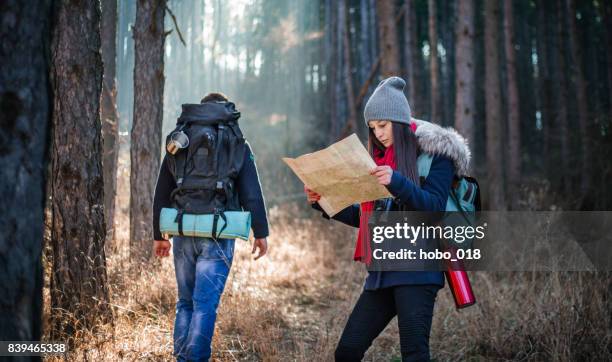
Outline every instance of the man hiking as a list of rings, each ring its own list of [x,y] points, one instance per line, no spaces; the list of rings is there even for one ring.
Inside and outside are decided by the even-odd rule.
[[[173,252],[178,292],[174,330],[174,354],[179,361],[207,361],[211,355],[211,344],[219,301],[232,263],[235,239],[221,237],[227,222],[225,211],[249,211],[251,216],[251,227],[255,238],[252,253],[258,252],[255,261],[267,253],[268,224],[264,200],[252,151],[242,135],[237,122],[240,114],[224,95],[219,93],[210,93],[203,98],[200,104],[185,104],[175,131],[168,136],[167,142],[180,141],[168,146],[160,170],[155,190],[153,219],[154,253],[159,257],[168,256],[171,244],[160,232],[160,213],[163,208],[176,208],[179,234],[173,237]],[[182,220],[183,214],[205,214],[214,215],[213,237],[188,236],[183,234]],[[224,226],[216,227],[219,220],[225,220]]]

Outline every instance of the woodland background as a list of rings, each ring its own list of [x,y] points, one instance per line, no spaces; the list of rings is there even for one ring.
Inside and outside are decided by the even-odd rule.
[[[0,7],[0,139],[2,230],[0,245],[1,340],[62,340],[71,343],[71,360],[170,359],[176,288],[171,260],[151,260],[151,210],[154,187],[164,149],[161,139],[173,128],[182,103],[196,103],[210,90],[226,93],[242,113],[241,126],[255,152],[271,222],[270,254],[256,263],[249,259],[249,244],[238,243],[233,267],[221,305],[213,349],[218,360],[329,360],[347,316],[360,291],[364,270],[350,261],[354,230],[322,220],[306,206],[299,181],[279,159],[317,150],[355,132],[365,141],[367,132],[362,115],[364,102],[382,77],[402,75],[414,117],[457,128],[469,141],[473,152],[472,174],[480,181],[485,210],[609,210],[612,204],[611,179],[612,2],[589,0],[492,1],[390,0],[166,0],[38,1],[35,6],[26,1],[6,0]],[[432,356],[439,360],[612,360],[609,272],[568,273],[471,273],[478,305],[456,312],[448,289],[439,292],[431,338]],[[396,360],[401,355],[394,321],[368,351],[367,360]]]

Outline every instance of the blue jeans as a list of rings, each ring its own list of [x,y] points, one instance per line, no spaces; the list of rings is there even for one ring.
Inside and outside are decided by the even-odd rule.
[[[178,300],[176,306],[176,316],[174,328],[174,353],[178,361],[207,361],[211,354],[211,343],[213,335],[217,309],[232,263],[235,239],[220,239],[216,241],[210,238],[182,236],[174,236],[173,241],[173,252],[178,291]]]

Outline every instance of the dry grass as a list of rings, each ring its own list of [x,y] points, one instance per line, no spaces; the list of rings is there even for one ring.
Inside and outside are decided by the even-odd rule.
[[[294,361],[333,360],[333,350],[352,307],[360,293],[365,272],[362,266],[351,261],[354,233],[351,229],[317,218],[299,218],[300,211],[294,205],[270,210],[271,230],[269,255],[258,261],[252,261],[249,243],[237,240],[234,262],[219,309],[213,347],[213,359],[220,361]],[[448,287],[438,293],[431,338],[432,357],[439,361],[471,360],[520,360],[529,361],[612,360],[610,317],[610,275],[579,273],[526,273],[500,274],[480,272],[471,274],[478,302],[476,306],[456,312]],[[176,293],[173,264],[171,258],[145,265],[132,265],[125,255],[127,236],[126,181],[119,181],[118,228],[116,243],[109,246],[108,267],[114,324],[101,325],[92,330],[81,330],[74,338],[75,349],[68,358],[73,361],[172,360],[172,334]],[[395,319],[375,342],[366,355],[368,361],[399,360],[399,339]],[[126,165],[122,163],[119,175],[125,177]],[[48,306],[48,289],[45,302]]]

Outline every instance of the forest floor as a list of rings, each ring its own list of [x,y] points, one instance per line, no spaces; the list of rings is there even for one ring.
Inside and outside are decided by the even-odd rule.
[[[363,266],[352,261],[355,230],[320,218],[314,210],[311,217],[301,217],[302,213],[294,204],[271,208],[269,213],[271,225],[268,255],[257,261],[252,260],[251,243],[237,239],[233,264],[219,308],[213,346],[213,361],[332,361],[335,347],[349,314],[361,291],[366,272]],[[585,273],[524,273],[502,274],[475,272],[471,276],[478,304],[461,311],[456,311],[448,286],[438,292],[430,342],[432,358],[439,361],[474,360],[611,360],[609,274],[603,276]],[[129,156],[120,158],[117,211],[116,241],[107,246],[108,276],[115,323],[79,331],[75,337],[75,348],[68,359],[73,361],[172,360],[172,333],[175,309],[176,287],[172,257],[146,264],[131,263],[127,256],[129,184],[127,178]],[[398,329],[395,318],[373,344],[364,361],[400,361]],[[48,287],[45,291],[45,317],[49,316]]]

